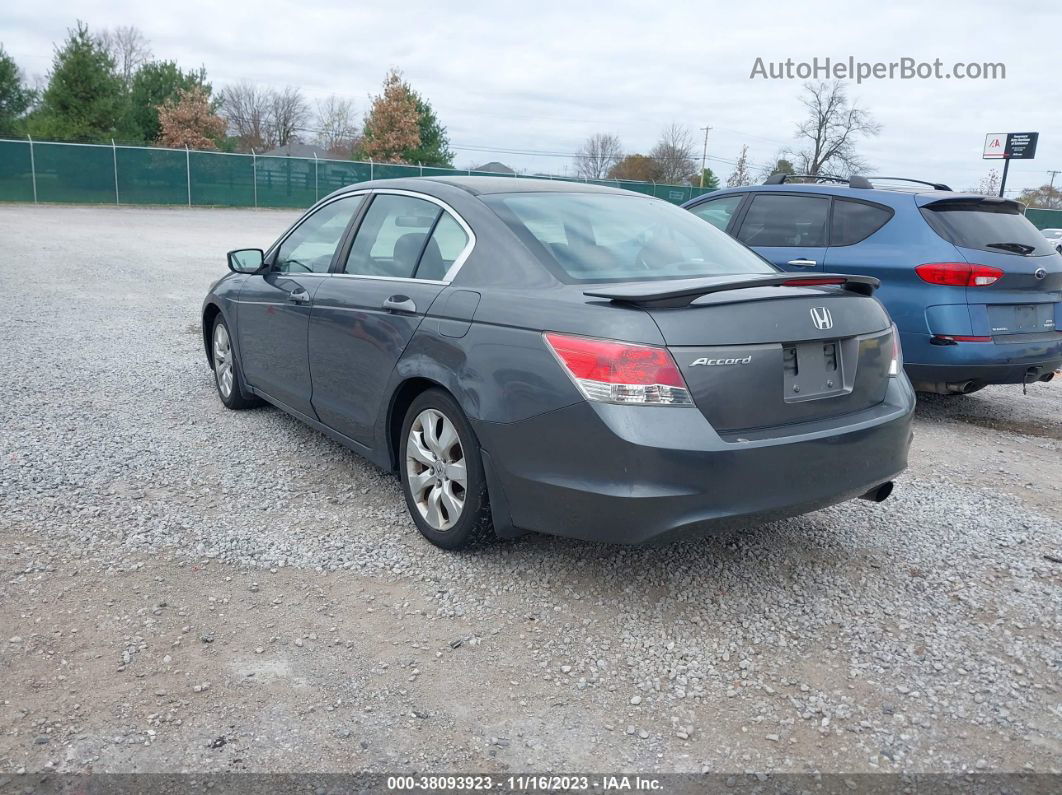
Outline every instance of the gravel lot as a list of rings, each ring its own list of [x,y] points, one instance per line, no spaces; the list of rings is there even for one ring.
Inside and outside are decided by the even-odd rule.
[[[226,249],[270,242],[297,214],[275,211],[2,206],[0,213],[4,281],[0,477],[0,770],[129,771],[757,771],[826,772],[1018,770],[1059,771],[1062,754],[1062,384],[990,389],[969,397],[927,398],[919,406],[911,468],[882,506],[861,501],[722,538],[630,550],[530,535],[471,554],[444,554],[419,538],[392,478],[275,409],[227,412],[218,401],[203,354],[197,311],[207,286],[223,272]]]

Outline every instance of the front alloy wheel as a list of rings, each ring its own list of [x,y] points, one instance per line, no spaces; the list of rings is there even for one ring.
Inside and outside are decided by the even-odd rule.
[[[227,323],[221,315],[217,314],[214,319],[211,334],[211,356],[217,390],[222,403],[229,409],[246,409],[260,405],[261,401],[255,397],[245,397],[241,379],[240,367]]]
[[[213,336],[213,346],[214,370],[218,388],[223,399],[227,399],[231,396],[234,384],[233,364],[231,343],[225,323],[219,323],[215,325]]]

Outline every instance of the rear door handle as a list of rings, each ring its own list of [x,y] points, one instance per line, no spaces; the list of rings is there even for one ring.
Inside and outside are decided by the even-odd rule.
[[[406,295],[392,295],[383,302],[382,307],[387,310],[393,312],[416,313],[416,306],[414,301]]]
[[[304,304],[310,302],[310,297],[306,289],[300,289],[290,292],[288,296],[288,300],[293,303],[300,304]]]
[[[791,266],[808,267],[813,267],[817,265],[817,262],[814,260],[799,258],[788,261],[786,264]]]

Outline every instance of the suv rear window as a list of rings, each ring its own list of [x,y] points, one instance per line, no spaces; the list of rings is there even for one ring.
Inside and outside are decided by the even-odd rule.
[[[1012,253],[1039,256],[1054,254],[1054,248],[1013,203],[993,203],[978,199],[959,199],[952,201],[938,201],[921,208],[922,215],[937,234],[957,246],[998,253]]]
[[[877,231],[892,218],[893,212],[890,208],[870,203],[834,198],[830,246],[848,246],[862,241]]]

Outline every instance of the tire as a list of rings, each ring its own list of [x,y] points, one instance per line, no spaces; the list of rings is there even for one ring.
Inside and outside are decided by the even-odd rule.
[[[238,361],[231,343],[231,336],[227,324],[220,313],[215,317],[211,333],[211,341],[213,354],[212,359],[215,385],[221,402],[228,408],[234,410],[241,410],[260,406],[263,402],[255,397],[249,398],[243,397],[244,384]]]
[[[480,546],[495,538],[491,516],[485,476],[478,441],[465,415],[451,396],[441,389],[433,388],[422,393],[412,402],[403,421],[398,458],[402,489],[410,515],[423,536],[434,545],[447,550],[458,550]]]

